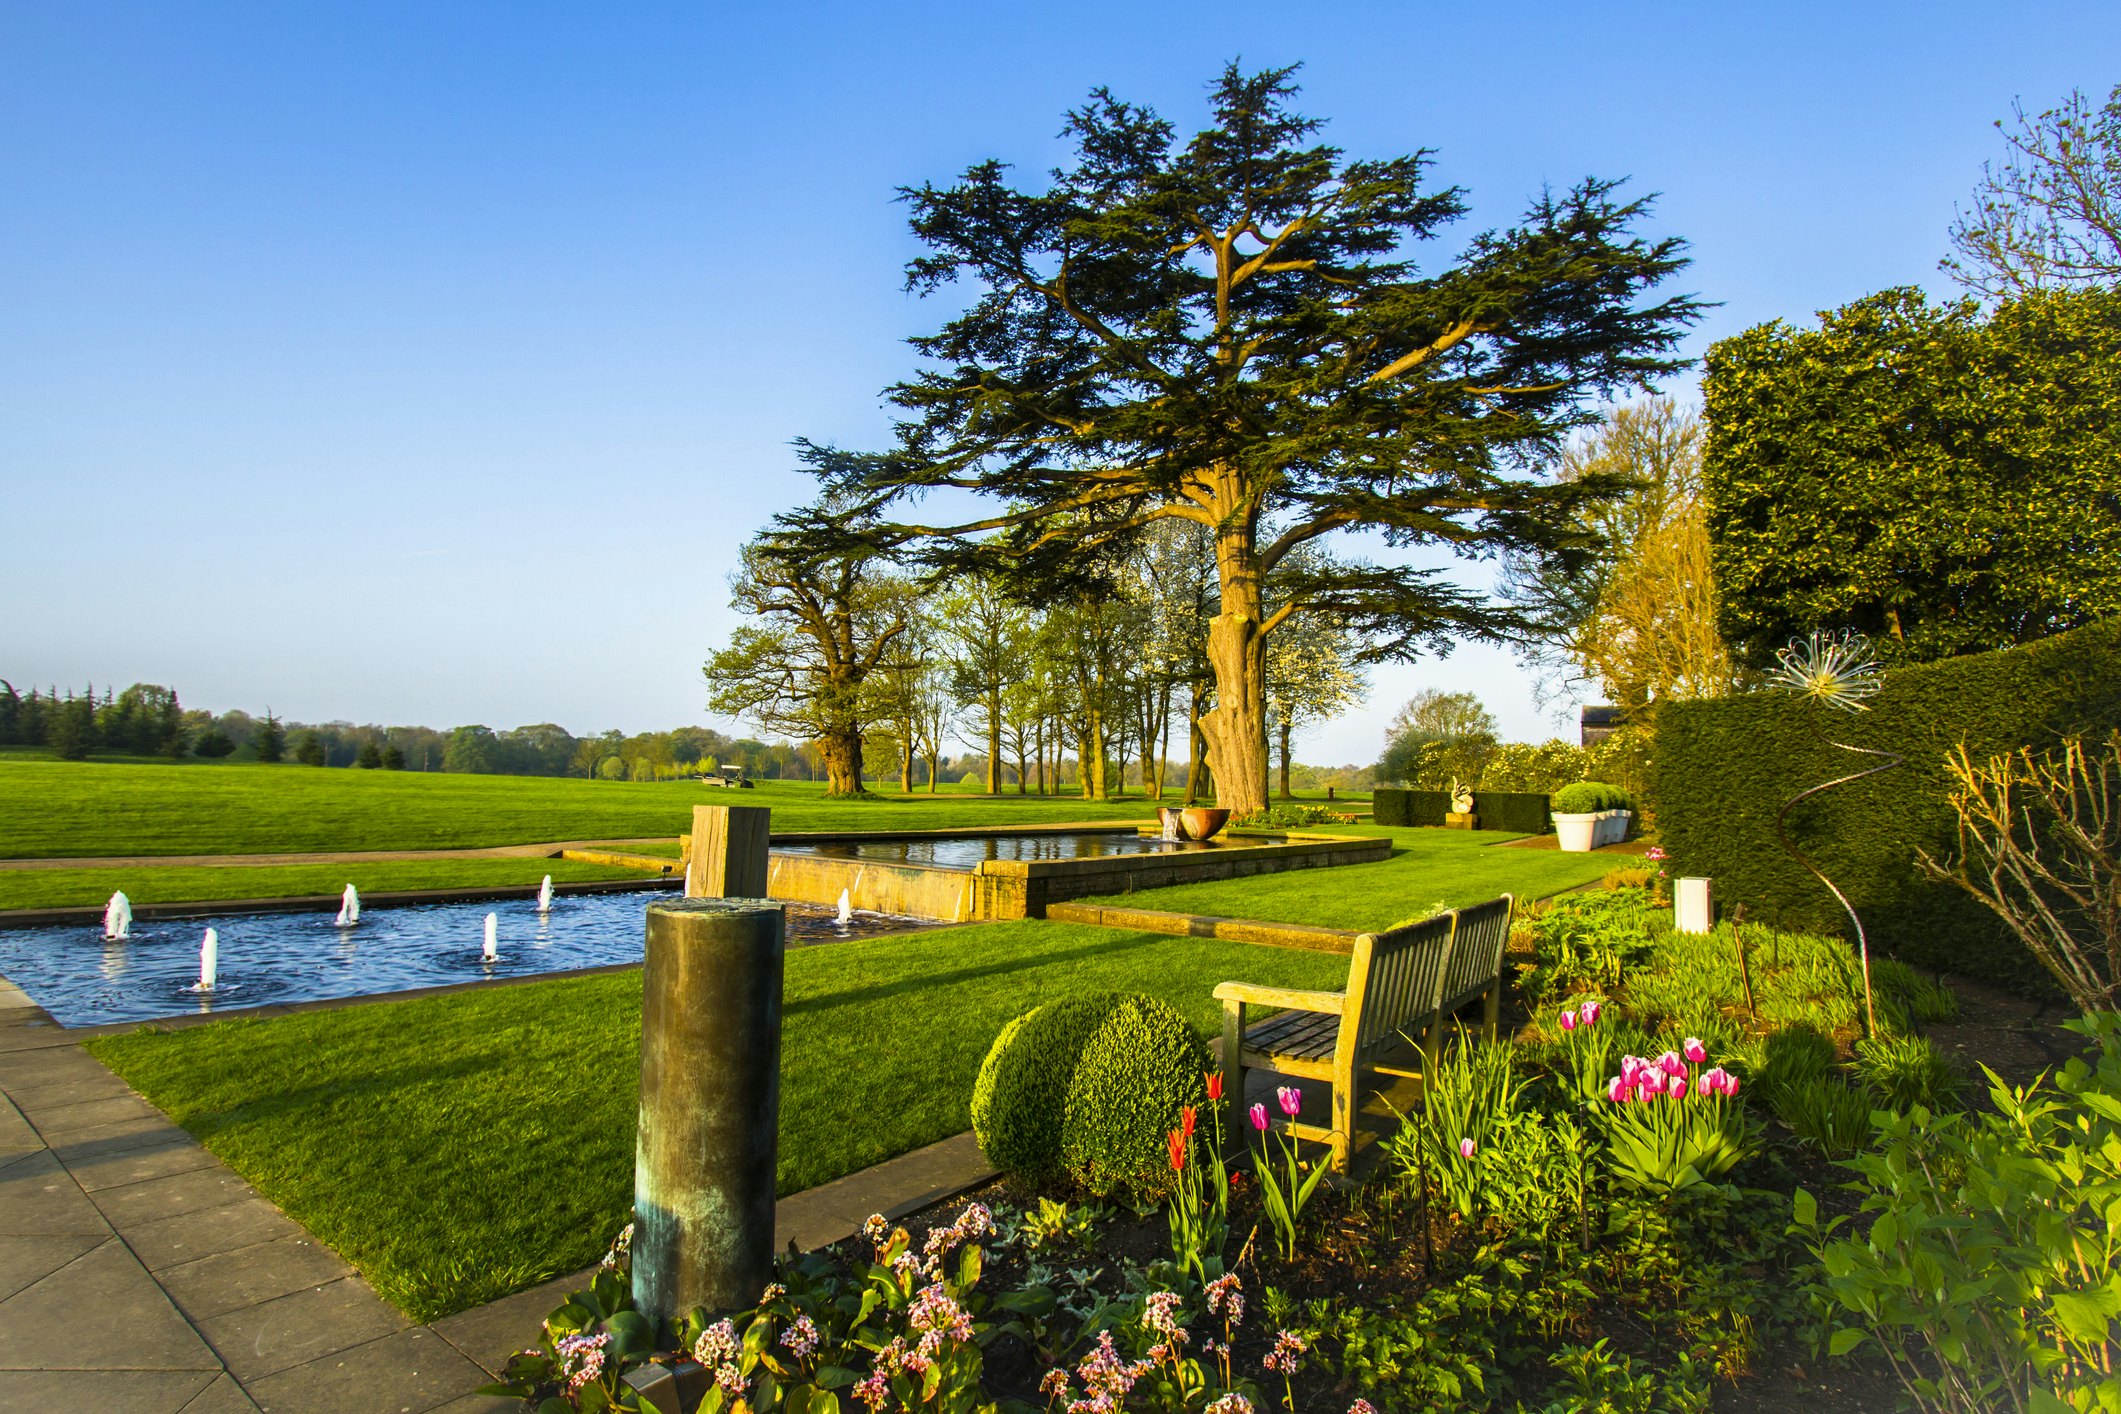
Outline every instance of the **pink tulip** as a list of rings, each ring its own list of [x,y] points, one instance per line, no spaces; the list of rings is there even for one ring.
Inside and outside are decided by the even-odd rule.
[[[1621,1075],[1631,1087],[1638,1084],[1646,1065],[1642,1058],[1627,1054],[1622,1060]]]
[[[1684,1054],[1687,1061],[1698,1064],[1706,1059],[1705,1047],[1698,1037],[1688,1037],[1684,1044]]]
[[[1729,1095],[1735,1093],[1736,1078],[1720,1066],[1703,1073],[1697,1085],[1703,1094]]]
[[[1588,1000],[1582,1004],[1580,1011],[1581,1023],[1586,1026],[1595,1024],[1602,1010],[1601,1004],[1595,1000]]]
[[[1683,1098],[1687,1095],[1689,1087],[1688,1081],[1684,1076],[1673,1078],[1667,1094],[1674,1098]]]
[[[1250,1121],[1255,1130],[1265,1132],[1269,1126],[1269,1121],[1265,1105],[1261,1103],[1254,1103],[1249,1108],[1248,1112]]]
[[[1298,1088],[1289,1086],[1277,1087],[1277,1097],[1280,1107],[1286,1116],[1292,1119],[1297,1116],[1301,1108],[1301,1093]]]
[[[1675,1078],[1682,1077],[1687,1073],[1686,1064],[1677,1053],[1669,1050],[1657,1058],[1656,1065],[1667,1075]]]
[[[1610,1080],[1606,1091],[1609,1101],[1617,1103],[1625,1103],[1630,1097],[1632,1088],[1624,1078],[1617,1076]]]
[[[1573,1010],[1564,1010],[1559,1017],[1559,1024],[1564,1031],[1573,1031],[1577,1024],[1577,1016]]]
[[[1644,1095],[1651,1096],[1663,1095],[1669,1080],[1664,1072],[1652,1067],[1645,1067],[1639,1073],[1635,1085]]]
[[[1469,1137],[1461,1139],[1459,1146],[1461,1157],[1468,1160],[1472,1159],[1476,1150],[1475,1142]]]

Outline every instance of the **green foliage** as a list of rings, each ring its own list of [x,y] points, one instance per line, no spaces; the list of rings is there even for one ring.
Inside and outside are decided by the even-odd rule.
[[[1388,1143],[1390,1155],[1401,1173],[1435,1186],[1462,1218],[1470,1219],[1491,1205],[1488,1184],[1492,1168],[1482,1157],[1500,1125],[1517,1110],[1526,1079],[1516,1071],[1514,1048],[1506,1042],[1470,1039],[1462,1029],[1456,1044],[1446,1048],[1429,1069],[1420,1113],[1403,1121]]]
[[[1031,1181],[1053,1177],[1062,1170],[1063,1128],[1070,1088],[1085,1046],[1123,998],[1117,993],[1104,993],[1047,1003],[1017,1016],[1003,1028],[985,1057],[974,1084],[970,1104],[971,1123],[983,1153],[999,1169]]]
[[[1711,346],[1703,392],[1712,432],[1704,464],[1714,571],[1727,635],[1758,664],[1790,638],[1815,628],[1859,630],[1903,662],[2006,648],[2111,615],[2121,608],[2121,517],[2111,490],[2121,476],[2121,291],[2106,289],[2045,293],[2003,302],[1987,317],[1970,300],[1933,308],[1915,288],[1881,292],[1824,315],[1816,331],[1768,323]]]
[[[1615,786],[1596,781],[1580,781],[1555,791],[1549,804],[1554,813],[1582,814],[1630,808],[1631,802],[1626,792]]]
[[[1903,765],[1817,797],[1790,815],[1791,837],[1838,883],[1863,917],[1875,954],[1883,948],[1910,962],[2024,988],[2042,978],[1996,917],[1947,884],[1924,882],[1914,866],[1918,846],[1941,858],[1952,852],[1957,822],[1947,802],[1946,754],[1963,742],[1975,757],[2048,743],[2064,731],[2121,727],[2121,622],[2104,622],[2019,648],[1891,670],[1869,710],[1833,721],[1837,740],[1904,753]],[[1752,917],[1789,929],[1841,933],[1847,921],[1831,895],[1781,848],[1775,832],[1775,814],[1800,788],[1847,773],[1848,755],[1821,743],[1809,728],[1806,709],[1785,693],[1757,693],[1715,700],[1672,702],[1659,711],[1656,728],[1659,834],[1672,874],[1713,877],[1722,906],[1744,903]]]
[[[1957,1071],[1928,1038],[1916,1036],[1880,1036],[1857,1041],[1853,1066],[1857,1074],[1886,1107],[1903,1112],[1919,1106],[1934,1112],[1955,1108],[1962,1082]]]
[[[1451,798],[1448,790],[1413,790],[1378,786],[1372,793],[1372,809],[1374,822],[1379,826],[1404,827],[1441,826],[1451,807]]]
[[[1124,1187],[1144,1196],[1161,1196],[1171,1183],[1165,1136],[1180,1124],[1182,1107],[1205,1104],[1205,1076],[1214,1063],[1208,1049],[1178,1009],[1154,996],[1134,995],[1110,1005],[1082,1046],[1066,1085],[1060,1157],[1071,1177],[1095,1194],[1109,1194]]]
[[[1800,1140],[1807,1142],[1829,1158],[1844,1159],[1856,1154],[1869,1138],[1873,1099],[1869,1094],[1827,1073],[1804,1079],[1791,1079],[1767,1092],[1778,1116]]]
[[[228,734],[216,728],[210,728],[200,733],[192,745],[192,753],[203,759],[223,759],[235,751],[235,742]]]
[[[295,759],[301,766],[322,767],[327,764],[327,750],[321,737],[314,731],[305,730],[296,737],[294,744]]]
[[[1909,1393],[1925,1410],[1970,1414],[2004,1409],[2048,1413],[2121,1409],[2121,1281],[2121,1151],[2121,1019],[2109,1014],[2073,1025],[2098,1042],[2093,1064],[2073,1058],[2053,1080],[2014,1090],[1990,1073],[1993,1113],[1937,1116],[1922,1108],[1877,1116],[1874,1150],[1854,1159],[1862,1216],[1821,1222],[1815,1200],[1799,1193],[1794,1226],[1808,1237],[1825,1270],[1817,1288],[1820,1307],[1836,1322],[1829,1348],[1839,1356],[1876,1341]]]
[[[1701,1093],[1696,1088],[1682,1097],[1647,1098],[1607,1103],[1600,1108],[1612,1173],[1620,1183],[1646,1194],[1666,1199],[1720,1180],[1754,1151],[1757,1136],[1746,1120],[1741,1097]]]
[[[1327,824],[1347,824],[1355,822],[1355,817],[1321,805],[1297,803],[1282,803],[1229,820],[1229,828],[1272,829],[1288,829]]]
[[[1711,1406],[1712,1370],[1701,1368],[1689,1352],[1681,1352],[1676,1369],[1666,1374],[1653,1366],[1637,1370],[1633,1357],[1610,1350],[1604,1338],[1590,1346],[1568,1345],[1555,1350],[1547,1359],[1557,1378],[1549,1390],[1550,1399],[1537,1414],[1707,1414]],[[1533,1414],[1524,1405],[1519,1406],[1520,1414]]]

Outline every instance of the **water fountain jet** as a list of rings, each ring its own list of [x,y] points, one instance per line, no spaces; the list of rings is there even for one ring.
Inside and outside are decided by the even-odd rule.
[[[200,949],[200,966],[199,981],[193,990],[199,992],[210,992],[215,989],[218,971],[218,936],[216,930],[210,927],[205,930]]]
[[[550,911],[553,894],[552,877],[548,874],[542,880],[537,897],[537,911],[542,914]]]
[[[110,896],[104,916],[104,940],[109,941],[123,941],[129,938],[132,915],[131,903],[124,891],[116,891]]]
[[[852,922],[852,912],[850,890],[843,888],[838,901],[837,910],[837,923],[844,928]]]
[[[341,928],[350,927],[358,924],[360,916],[360,903],[356,886],[349,882],[343,891],[341,906],[335,920],[335,926]]]
[[[496,913],[490,912],[485,916],[484,927],[484,940],[482,954],[482,960],[489,963],[497,960],[498,917]]]

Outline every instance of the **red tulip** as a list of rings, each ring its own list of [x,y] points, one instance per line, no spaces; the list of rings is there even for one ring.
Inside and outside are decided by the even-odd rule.
[[[1206,1091],[1208,1099],[1212,1102],[1218,1103],[1222,1100],[1224,1091],[1224,1077],[1219,1071],[1206,1074]]]
[[[1190,1139],[1197,1129],[1197,1114],[1196,1107],[1188,1105],[1182,1107],[1182,1129],[1185,1136]]]
[[[1182,1173],[1185,1165],[1187,1145],[1187,1135],[1183,1130],[1173,1129],[1167,1136],[1167,1144],[1170,1166],[1175,1173]]]

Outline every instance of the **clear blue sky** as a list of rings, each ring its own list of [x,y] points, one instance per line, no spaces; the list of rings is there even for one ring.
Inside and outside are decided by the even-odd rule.
[[[947,314],[900,292],[912,247],[893,188],[948,177],[990,154],[1038,172],[1058,159],[1059,117],[1097,83],[1196,127],[1203,86],[1226,61],[1305,64],[1306,105],[1353,154],[1437,149],[1439,178],[1471,189],[1478,226],[1510,220],[1540,184],[1618,174],[1662,195],[1656,224],[1694,243],[1685,287],[1721,303],[1693,344],[1906,282],[1948,288],[1935,271],[1953,209],[2001,146],[1990,120],[2121,78],[2121,8],[2103,5],[828,5],[801,7],[492,3],[108,4],[4,0],[0,28],[0,673],[19,683],[166,681],[191,705],[274,710],[301,719],[642,729],[703,720],[699,664],[730,629],[724,582],[738,543],[806,489],[785,448],[793,436],[879,445],[887,424],[878,391],[911,366],[902,340]],[[1469,651],[1380,675],[1371,708],[1303,745],[1308,761],[1372,759],[1386,718],[1415,686],[1450,681],[1478,688],[1514,736],[1547,729],[1506,654]]]

